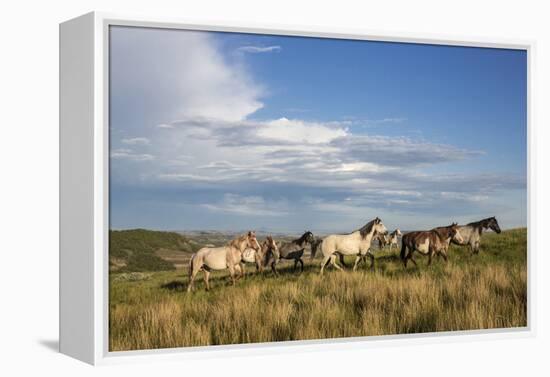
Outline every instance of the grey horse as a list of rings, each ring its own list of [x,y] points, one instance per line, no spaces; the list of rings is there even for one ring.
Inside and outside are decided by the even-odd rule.
[[[272,271],[277,274],[275,266],[278,264],[281,259],[294,260],[294,266],[293,270],[295,271],[298,263],[300,263],[302,273],[304,269],[304,263],[302,259],[305,249],[309,243],[310,246],[314,243],[315,239],[313,233],[307,230],[302,236],[296,239],[289,242],[278,242],[277,244],[279,255],[273,255],[268,263],[271,267]]]
[[[502,233],[498,223],[496,217],[491,217],[476,222],[472,222],[466,225],[459,226],[458,228],[459,232],[462,237],[463,241],[459,242],[454,239],[451,242],[456,245],[465,246],[469,245],[471,253],[475,254],[479,253],[481,237],[483,230],[491,229],[498,234],[498,233]]]

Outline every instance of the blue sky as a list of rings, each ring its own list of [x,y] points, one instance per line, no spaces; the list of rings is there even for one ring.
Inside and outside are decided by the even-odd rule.
[[[353,230],[379,215],[388,228],[418,229],[497,216],[503,228],[526,225],[526,55],[524,51],[427,45],[136,28],[116,27],[111,29],[110,133],[111,151],[111,227],[116,229],[139,227],[176,230],[195,229],[241,230],[258,229],[299,233],[307,229],[324,232]]]

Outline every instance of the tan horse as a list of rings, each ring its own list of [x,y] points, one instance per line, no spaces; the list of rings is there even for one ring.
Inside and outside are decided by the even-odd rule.
[[[371,267],[374,267],[374,256],[370,250],[373,238],[378,234],[386,234],[387,230],[381,220],[377,217],[358,230],[348,234],[336,234],[330,235],[323,239],[321,246],[321,250],[323,255],[323,260],[321,264],[320,274],[322,275],[325,266],[330,262],[336,269],[343,270],[336,262],[336,255],[355,255],[356,259],[353,270],[356,270],[359,261],[366,256],[369,256],[371,260]]]
[[[248,247],[256,250],[260,250],[260,246],[257,240],[254,232],[247,232],[249,233],[235,238],[226,245],[221,247],[204,247],[192,255],[189,266],[189,277],[190,281],[187,291],[192,291],[194,287],[194,281],[199,271],[203,271],[206,290],[209,290],[209,276],[211,270],[220,270],[229,269],[230,275],[232,280],[232,284],[235,285],[235,266],[242,262],[242,254]]]

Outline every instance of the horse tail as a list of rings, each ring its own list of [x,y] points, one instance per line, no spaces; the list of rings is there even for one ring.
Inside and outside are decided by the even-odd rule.
[[[320,240],[313,243],[311,250],[311,259],[314,259],[318,249],[320,248],[323,242],[323,240]]]
[[[188,270],[188,274],[190,280],[191,279],[193,271],[193,267],[195,256],[196,258],[196,253],[193,253],[189,262]]]
[[[406,242],[403,242],[402,240],[402,245],[400,253],[400,256],[401,260],[404,260],[406,256],[406,248],[407,250]]]

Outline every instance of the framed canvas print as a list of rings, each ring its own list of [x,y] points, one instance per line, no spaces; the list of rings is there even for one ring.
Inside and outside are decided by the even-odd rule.
[[[92,13],[60,24],[60,227],[60,351],[93,364],[136,358],[186,357],[198,354],[284,352],[288,350],[367,346],[390,342],[417,342],[423,339],[453,339],[454,334],[474,338],[530,335],[533,330],[529,236],[530,42],[430,39],[408,35],[380,35],[344,30],[249,28],[244,25],[194,25],[171,20],[147,19]]]

